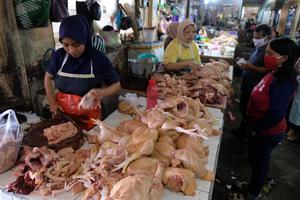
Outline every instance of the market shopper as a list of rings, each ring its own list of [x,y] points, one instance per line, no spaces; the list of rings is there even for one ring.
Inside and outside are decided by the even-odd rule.
[[[287,127],[285,116],[289,103],[295,93],[296,85],[296,74],[294,65],[298,57],[298,54],[296,45],[291,39],[286,38],[271,41],[267,48],[265,57],[264,58],[266,67],[272,69],[254,88],[252,91],[246,115],[247,123],[251,132],[248,139],[249,159],[249,163],[251,167],[251,180],[248,187],[248,196],[252,199],[257,199],[264,184],[269,170],[269,165],[271,154],[273,150],[283,138]]]
[[[294,98],[293,101],[289,116],[289,130],[287,134],[287,139],[291,141],[298,141],[300,138],[300,88],[299,86],[298,88]],[[295,67],[298,75],[297,74],[297,79],[298,87],[300,84],[300,57],[296,63]]]
[[[242,77],[242,81],[240,90],[241,92],[239,108],[242,116],[242,120],[238,128],[233,130],[232,132],[237,134],[240,136],[246,137],[247,131],[245,127],[245,116],[251,92],[254,87],[264,76],[270,69],[265,68],[264,63],[264,57],[266,48],[271,37],[271,28],[267,25],[263,24],[256,28],[254,33],[253,40],[255,47],[255,51],[251,55],[247,63],[240,65],[243,70]]]
[[[179,23],[177,22],[173,22],[169,24],[166,31],[167,36],[164,41],[164,50],[166,49],[170,42],[174,40],[175,39],[176,39],[178,28]]]
[[[105,55],[94,48],[91,43],[91,37],[87,20],[82,15],[73,15],[62,20],[59,31],[59,40],[62,44],[63,48],[58,49],[53,55],[47,69],[44,80],[44,84],[51,111],[56,116],[60,110],[65,114],[69,116],[83,128],[87,130],[94,126],[94,125],[90,118],[101,119],[101,110],[100,106],[86,110],[78,109],[78,105],[84,95],[88,93],[93,95],[97,101],[101,101],[104,97],[112,95],[118,92],[120,88],[119,78],[117,74],[113,69],[110,61]],[[59,91],[55,94],[53,93],[53,84]]]
[[[199,67],[200,61],[199,49],[198,46],[194,40],[194,38],[196,34],[196,27],[194,23],[190,20],[188,18],[187,20],[180,22],[178,27],[177,36],[168,46],[165,51],[164,56],[164,61],[163,61],[165,68],[166,69],[170,71],[176,71],[190,69],[194,69],[198,67]]]

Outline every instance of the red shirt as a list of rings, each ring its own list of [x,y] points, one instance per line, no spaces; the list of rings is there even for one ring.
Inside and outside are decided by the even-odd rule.
[[[275,78],[273,73],[271,72],[264,77],[253,89],[251,95],[247,110],[247,119],[250,125],[255,131],[263,134],[270,135],[274,135],[279,134],[285,132],[287,124],[286,125],[285,115],[288,105],[288,103],[293,93],[291,88],[294,88],[291,81],[287,80],[280,82],[276,82]],[[272,92],[270,89],[272,86]],[[264,126],[266,128],[260,128]]]

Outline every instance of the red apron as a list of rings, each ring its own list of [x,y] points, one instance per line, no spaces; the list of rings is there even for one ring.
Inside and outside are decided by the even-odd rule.
[[[82,97],[91,89],[96,88],[100,86],[95,77],[93,70],[92,61],[90,66],[91,70],[90,74],[75,74],[63,72],[63,67],[67,60],[69,55],[66,54],[61,67],[57,74],[55,78],[55,84],[59,91],[56,95],[56,101],[61,108],[62,108],[64,113],[72,118],[79,126],[81,129],[88,130],[95,126],[95,125],[92,119],[101,119],[101,113],[100,104],[98,107],[88,110],[81,110],[77,107],[80,102]]]
[[[95,126],[95,125],[92,119],[101,119],[101,110],[99,106],[89,110],[82,110],[78,108],[78,104],[80,103],[82,97],[81,97],[77,95],[67,94],[60,92],[59,91],[56,95],[56,101],[66,115],[70,116],[72,120],[73,120],[77,123],[79,127],[85,130],[89,130]]]

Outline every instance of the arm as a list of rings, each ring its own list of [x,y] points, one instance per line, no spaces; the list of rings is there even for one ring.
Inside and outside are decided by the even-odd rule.
[[[121,88],[119,80],[118,82],[114,83],[111,85],[107,87],[94,89],[90,90],[89,93],[94,93],[96,98],[96,101],[100,101],[105,97],[113,95],[117,93]]]
[[[244,69],[249,70],[260,73],[266,73],[271,70],[268,70],[264,67],[256,66],[252,64],[248,63],[245,64],[241,64],[241,68]]]
[[[44,79],[44,84],[45,90],[49,104],[50,108],[50,112],[54,114],[55,115],[57,115],[59,109],[60,109],[56,101],[54,96],[53,85],[53,77],[50,73],[46,72]]]
[[[269,108],[266,114],[260,119],[249,123],[251,129],[255,131],[264,131],[272,127],[279,122],[285,117],[286,112],[289,102],[290,98],[294,91],[293,86],[289,80],[285,80],[285,81],[273,83],[270,88],[269,94],[270,102]]]
[[[168,70],[172,71],[183,69],[183,68],[188,66],[192,68],[193,69],[198,68],[199,66],[196,62],[190,61],[182,61],[184,62],[171,63],[165,64],[165,68]]]
[[[200,59],[200,57],[194,61],[187,61],[177,62],[179,55],[178,44],[179,43],[175,41],[177,40],[173,40],[167,47],[165,51],[164,58],[164,64],[166,69],[171,71],[175,70],[174,71],[182,69],[185,67],[189,66],[190,67],[193,69],[195,69],[199,67]],[[199,51],[196,53],[195,51],[194,53],[199,56]]]

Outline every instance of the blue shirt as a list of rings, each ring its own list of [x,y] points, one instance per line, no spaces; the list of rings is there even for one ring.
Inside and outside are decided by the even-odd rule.
[[[62,70],[62,72],[77,74],[91,74],[91,60],[93,67],[93,72],[96,78],[99,83],[99,87],[102,85],[110,85],[119,81],[119,76],[113,68],[111,63],[109,59],[102,53],[93,48],[89,53],[91,55],[86,55],[87,53],[86,51],[82,56],[86,57],[90,57],[92,59],[84,59],[84,61],[79,63],[76,59],[73,59],[70,55]],[[58,72],[62,65],[63,60],[66,54],[65,50],[62,47],[53,54],[49,64],[46,71],[54,77],[56,76]]]
[[[242,78],[241,91],[247,93],[251,93],[252,89],[256,86],[255,85],[259,83],[261,79],[265,76],[265,73],[262,73],[256,72],[252,70],[243,70]],[[259,48],[256,48],[254,52],[252,54],[249,59],[249,63],[255,66],[260,67],[264,67],[264,57],[267,45],[264,46]]]

